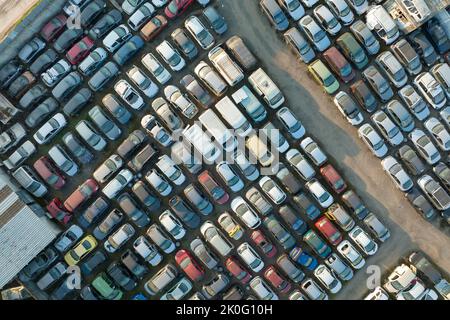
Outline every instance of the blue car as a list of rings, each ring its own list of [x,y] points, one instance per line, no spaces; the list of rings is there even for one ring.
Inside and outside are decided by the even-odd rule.
[[[136,35],[131,38],[123,45],[120,48],[113,56],[113,60],[118,64],[122,66],[123,65],[136,55],[139,50],[144,46],[144,42],[142,38]]]
[[[142,293],[139,293],[135,294],[132,298],[132,300],[148,300],[148,298],[144,295]]]
[[[312,271],[313,270],[317,267],[318,263],[317,259],[312,256],[301,248],[299,247],[295,247],[290,251],[289,255],[291,258],[293,260],[299,264],[307,269]]]

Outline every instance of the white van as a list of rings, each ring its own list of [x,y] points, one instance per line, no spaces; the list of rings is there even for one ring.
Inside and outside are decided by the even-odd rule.
[[[199,119],[202,124],[215,140],[225,151],[229,152],[234,150],[237,146],[237,140],[232,133],[211,109],[208,109],[199,116]]]
[[[211,140],[207,134],[202,130],[198,124],[194,124],[186,127],[183,131],[182,134],[185,139],[202,155],[204,159],[212,163],[221,155],[221,152]]]
[[[275,109],[279,107],[283,104],[285,100],[284,96],[280,90],[272,80],[265,72],[262,68],[259,68],[249,76],[249,82],[252,86],[255,91],[262,97],[271,108]]]
[[[366,24],[370,30],[375,31],[382,40],[388,45],[393,43],[399,36],[399,30],[395,22],[383,6],[377,5],[369,9],[366,15]]]
[[[262,166],[267,167],[271,166],[274,160],[274,156],[269,150],[266,144],[262,141],[258,135],[254,134],[252,135],[246,139],[246,146],[250,152],[253,157],[259,161]]]
[[[214,66],[230,86],[234,86],[244,79],[244,75],[241,68],[234,62],[224,49],[219,46],[214,48],[209,52],[208,57]]]
[[[243,114],[234,103],[228,96],[226,96],[214,105],[216,109],[232,128],[236,130],[237,134],[244,137],[248,135],[252,129],[252,127],[250,123]]]

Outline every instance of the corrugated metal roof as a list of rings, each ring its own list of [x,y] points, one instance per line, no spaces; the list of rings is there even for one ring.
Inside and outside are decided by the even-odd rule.
[[[17,195],[8,185],[4,184],[0,190],[0,289],[13,279],[17,274],[24,267],[56,237],[58,233],[46,218],[40,218],[33,212],[31,208],[21,201]]]

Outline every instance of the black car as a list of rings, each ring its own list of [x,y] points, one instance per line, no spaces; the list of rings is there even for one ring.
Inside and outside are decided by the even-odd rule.
[[[94,0],[89,3],[81,12],[80,16],[81,24],[82,28],[86,28],[93,24],[98,17],[102,14],[106,7],[106,2],[102,0]]]
[[[47,69],[56,61],[58,56],[56,52],[52,49],[50,48],[40,55],[30,66],[29,70],[36,76],[40,75],[41,73]]]
[[[42,85],[41,84],[37,84],[27,91],[20,100],[19,102],[20,108],[25,110],[30,108],[34,106],[38,103],[42,101],[48,94],[48,90]]]
[[[134,194],[141,202],[143,204],[152,212],[154,212],[160,208],[160,201],[149,189],[143,181],[139,180],[133,185],[132,190]]]
[[[68,286],[68,282],[66,277],[61,283],[51,294],[50,296],[52,300],[61,300],[68,296],[70,294],[74,292],[74,290],[73,288]]]
[[[303,235],[308,229],[308,225],[296,214],[295,213],[294,209],[289,205],[283,205],[279,210],[279,214],[280,216],[287,225],[299,235]]]
[[[184,30],[180,28],[177,28],[172,32],[171,37],[173,41],[179,50],[188,58],[192,60],[193,59],[198,55],[198,50],[193,41],[189,38]]]
[[[63,137],[63,141],[66,146],[71,153],[77,158],[77,160],[83,164],[86,164],[92,161],[94,157],[92,153],[84,146],[74,134],[69,132],[70,133],[66,133]]]
[[[18,77],[20,73],[23,69],[21,65],[16,61],[12,60],[0,68],[0,89],[2,89],[6,88]]]
[[[434,64],[439,58],[434,48],[430,42],[423,33],[418,30],[409,35],[408,38],[410,43],[415,50],[420,56],[426,65],[430,66]]]
[[[49,247],[43,251],[36,256],[28,265],[23,268],[19,275],[19,279],[23,281],[28,281],[33,279],[37,277],[41,273],[49,267],[58,257],[56,250],[50,247]]]
[[[305,193],[301,192],[294,196],[293,198],[294,202],[310,220],[315,220],[321,213],[319,209],[315,203],[305,194]]]
[[[49,97],[41,103],[27,116],[25,120],[25,124],[30,128],[33,128],[42,123],[44,119],[48,117],[54,111],[55,111],[58,106],[58,102],[52,97]]]
[[[150,223],[150,219],[146,213],[138,207],[134,199],[127,193],[123,193],[117,200],[120,207],[128,217],[130,219],[139,227],[141,228],[146,226]]]
[[[62,53],[68,49],[80,38],[84,35],[83,29],[77,29],[79,28],[73,29],[72,28],[64,31],[57,39],[54,44],[54,48],[57,52],[61,54]]]
[[[131,250],[127,250],[122,254],[121,259],[122,264],[127,268],[129,272],[139,279],[141,279],[147,274],[149,270],[144,266],[140,263],[137,257]]]
[[[98,91],[103,89],[119,72],[119,68],[118,67],[115,63],[110,61],[100,68],[92,77],[89,81],[88,84],[90,88],[94,91]]]
[[[59,101],[64,101],[71,93],[77,89],[77,87],[81,84],[82,78],[78,72],[74,71],[65,76],[53,89],[52,92],[53,96]]]
[[[25,92],[36,80],[36,79],[32,74],[31,72],[27,71],[23,73],[13,81],[12,82],[9,86],[7,92],[10,97],[16,99],[20,98]]]
[[[99,250],[92,254],[91,256],[87,257],[84,263],[80,267],[82,274],[86,276],[87,275],[91,274],[94,270],[104,262],[108,259],[106,255],[103,251]]]
[[[118,64],[121,66],[123,65],[131,59],[144,45],[144,41],[138,36],[132,36],[126,43],[122,45],[118,51],[113,55],[113,60]]]
[[[116,26],[119,25],[122,20],[122,15],[120,11],[116,9],[113,9],[101,17],[89,31],[89,36],[94,40],[102,38],[110,31]]]
[[[437,214],[436,210],[435,210],[431,204],[425,197],[418,189],[414,187],[414,188],[409,191],[406,195],[406,197],[419,214],[425,219],[428,220],[432,220]]]
[[[200,218],[180,196],[174,196],[169,200],[169,204],[172,210],[177,216],[177,217],[181,219],[183,223],[185,223],[188,227],[192,229],[197,228],[200,224]]]
[[[132,277],[126,269],[118,263],[115,262],[110,265],[107,269],[107,273],[114,281],[117,284],[122,288],[127,291],[130,291],[134,289],[137,285],[137,283]]]
[[[93,224],[101,218],[101,217],[106,211],[109,206],[109,203],[101,197],[98,197],[85,211],[79,218],[78,220],[80,225],[85,228]]]
[[[408,258],[408,260],[411,264],[413,269],[419,277],[424,278],[428,281],[432,283],[433,285],[437,285],[443,278],[440,272],[430,261],[422,252],[418,251],[412,253]]]
[[[30,62],[44,49],[46,45],[44,41],[41,39],[37,37],[35,37],[22,47],[18,54],[18,58],[22,63],[26,64]]]
[[[81,110],[85,107],[92,98],[92,91],[87,88],[82,88],[75,94],[71,98],[63,107],[63,111],[66,115],[70,117],[76,115],[78,115]]]

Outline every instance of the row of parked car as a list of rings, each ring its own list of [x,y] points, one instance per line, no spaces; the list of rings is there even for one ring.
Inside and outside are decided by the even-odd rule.
[[[388,300],[392,298],[399,300],[437,300],[438,298],[446,300],[450,300],[450,285],[447,280],[433,263],[421,251],[410,253],[409,258],[404,258],[405,262],[395,268],[391,274],[387,278],[383,287],[377,287],[370,292],[365,298],[365,300]]]
[[[179,94],[169,85],[163,90],[166,98],[154,98],[151,107],[155,112],[142,118],[142,130],[134,130],[87,180],[62,202],[55,198],[48,206],[49,214],[66,224],[75,212],[83,212],[72,219],[68,228],[49,250],[64,255],[64,260],[51,267],[60,271],[61,277],[48,284],[38,272],[32,275],[46,291],[64,276],[63,267],[79,264],[83,273],[94,276],[93,281],[82,289],[81,296],[86,299],[121,299],[125,291],[132,291],[144,280],[144,291],[150,296],[163,294],[161,299],[182,299],[193,290],[195,283],[201,281],[204,287],[191,298],[213,298],[222,293],[235,278],[253,289],[253,294],[261,299],[277,299],[279,294],[289,295],[293,299],[324,299],[340,290],[343,282],[353,278],[353,271],[365,265],[365,257],[376,253],[378,246],[374,237],[381,242],[389,238],[389,232],[377,217],[366,208],[360,198],[351,190],[320,147],[306,132],[302,124],[284,104],[286,98],[262,68],[257,68],[257,60],[242,40],[236,36],[209,52],[210,67],[204,60],[193,70],[200,81],[189,75],[182,78],[182,83],[189,83],[188,95]],[[129,106],[139,106],[150,97],[129,83],[127,87],[134,90]],[[98,275],[93,272],[108,259],[110,253],[120,253],[120,260],[112,263]],[[221,161],[203,171],[203,159],[214,161],[229,152],[233,161]],[[190,230],[200,230],[200,238],[194,239],[181,250],[176,244],[190,237]],[[188,144],[172,141],[171,132],[181,131]],[[53,291],[54,298],[70,292],[63,283]],[[230,203],[230,210],[215,216],[213,208]],[[235,297],[244,293],[238,285],[224,295]],[[228,129],[234,129],[250,153],[248,157],[239,141]],[[176,262],[164,265],[165,255],[174,255]],[[232,197],[233,193],[243,191],[246,185],[250,187],[243,197]],[[161,269],[149,277],[148,268],[159,265]],[[242,84],[240,88],[228,97],[225,91]],[[222,262],[229,273],[218,272],[217,266]],[[80,210],[101,190],[102,194],[84,209]],[[207,280],[206,269],[212,269],[215,276]],[[276,265],[265,267],[269,258],[276,259]],[[186,179],[189,174],[198,175],[198,182]],[[149,143],[145,132],[149,134],[159,146]],[[259,136],[252,129],[262,127],[263,135]],[[310,248],[312,253],[297,244],[299,240]],[[270,168],[275,176],[263,174],[265,168]],[[276,160],[276,153],[284,154],[285,160]],[[191,145],[195,148],[194,158],[187,148]],[[110,208],[112,201],[119,203],[119,208]],[[246,86],[244,70],[250,73]],[[94,108],[89,113],[90,117],[101,108]],[[198,123],[187,124],[198,115]],[[151,53],[144,55],[142,63],[146,69],[145,60]],[[168,199],[168,208],[162,205],[163,199]],[[269,113],[274,113],[274,120],[268,121]],[[176,67],[181,60],[167,65]],[[275,257],[279,249],[286,252]],[[157,75],[171,74],[160,64],[166,70]],[[162,150],[171,150],[170,157]],[[293,288],[298,283],[302,291]],[[250,155],[258,162],[251,162]]]
[[[395,22],[381,5],[368,7],[368,1],[361,1],[360,11],[353,1],[335,0],[326,1],[326,5],[322,4],[305,5],[312,9],[312,16],[299,8],[297,15],[289,11],[283,13],[284,3],[296,3],[302,7],[299,1],[279,1],[280,7],[274,0],[260,1],[264,11],[274,24],[273,17],[280,16],[276,25],[283,34],[285,40],[302,61],[308,64],[308,69],[313,78],[331,95],[335,94],[333,101],[337,108],[350,124],[358,128],[358,135],[376,157],[380,158],[383,168],[392,179],[397,188],[404,192],[412,204],[425,219],[432,219],[440,212],[445,220],[449,221],[448,211],[450,207],[450,186],[448,160],[448,153],[450,146],[450,131],[448,99],[450,95],[450,71],[448,56],[450,41],[437,21],[431,19],[422,30],[417,30],[405,37],[401,37]],[[351,83],[349,92],[339,91],[340,82]],[[365,12],[366,22],[356,20],[352,8],[358,16]],[[299,25],[290,28],[288,16]],[[336,46],[332,46],[330,37],[335,37]],[[374,63],[370,64],[369,56],[375,56]],[[365,122],[366,116],[370,117],[371,123]],[[362,71],[359,81],[357,69]],[[439,53],[446,57],[443,63]],[[383,51],[383,44],[390,46]],[[344,26],[349,26],[349,31],[344,30]],[[409,84],[409,76],[414,80]],[[432,170],[426,164],[432,166]]]

